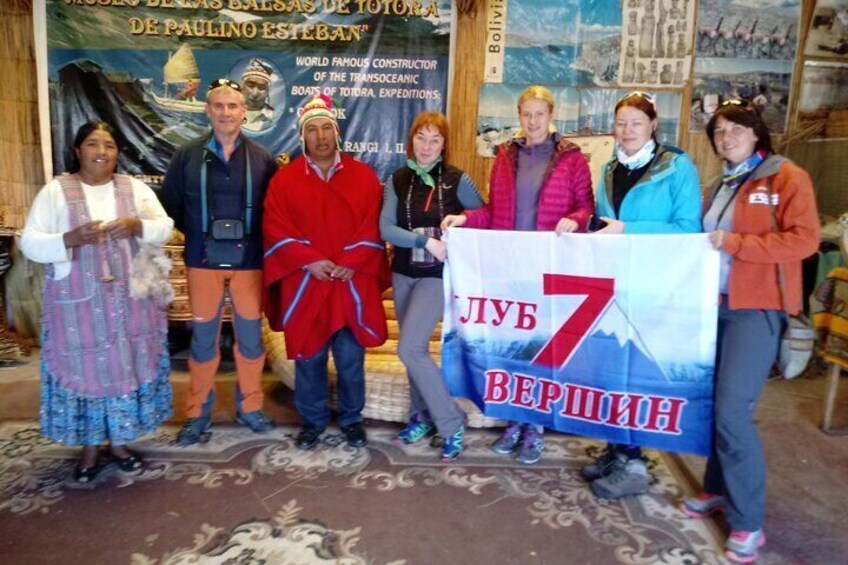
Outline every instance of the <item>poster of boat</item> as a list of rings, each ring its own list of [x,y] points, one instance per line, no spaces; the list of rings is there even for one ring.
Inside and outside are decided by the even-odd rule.
[[[227,3],[207,2],[197,9],[185,3],[169,7],[162,3],[140,3],[131,10],[105,2],[67,2],[63,0],[42,0],[34,3],[34,17],[44,25],[46,81],[42,86],[49,100],[50,126],[42,133],[52,141],[48,172],[66,170],[71,157],[72,137],[79,126],[90,119],[103,119],[117,127],[124,146],[118,167],[157,186],[176,147],[209,131],[205,107],[205,93],[211,82],[224,77],[241,85],[249,113],[242,132],[269,148],[272,154],[298,154],[301,150],[296,130],[297,109],[320,91],[339,102],[343,150],[373,166],[382,178],[404,162],[407,130],[418,112],[446,109],[450,69],[451,35],[455,20],[450,0],[393,3],[376,11],[376,3],[307,2],[297,3],[261,3],[234,10]]]
[[[198,91],[200,84],[200,75],[198,67],[189,44],[183,43],[173,54],[169,54],[168,59],[163,68],[163,77],[164,93],[160,96],[153,91],[151,93],[156,104],[163,108],[187,112],[205,112],[205,103],[198,99]],[[171,93],[171,88],[175,88],[175,92]]]

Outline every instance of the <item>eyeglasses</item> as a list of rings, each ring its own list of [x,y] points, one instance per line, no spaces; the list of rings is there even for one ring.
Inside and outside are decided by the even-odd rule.
[[[241,92],[241,87],[239,83],[230,80],[226,78],[217,79],[210,84],[207,91],[211,91],[217,88],[224,87],[228,87],[236,91]]]
[[[629,98],[634,97],[638,97],[642,98],[648,102],[656,109],[656,100],[654,96],[646,92],[636,90],[638,91],[633,91],[626,94],[619,99],[619,103],[620,102]]]

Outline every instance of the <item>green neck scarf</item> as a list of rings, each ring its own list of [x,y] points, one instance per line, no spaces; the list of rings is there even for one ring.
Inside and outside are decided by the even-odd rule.
[[[442,157],[440,156],[432,163],[425,167],[419,166],[415,160],[408,158],[407,163],[408,167],[416,173],[418,177],[420,177],[424,185],[435,189],[435,179],[429,174],[432,169],[442,161]]]

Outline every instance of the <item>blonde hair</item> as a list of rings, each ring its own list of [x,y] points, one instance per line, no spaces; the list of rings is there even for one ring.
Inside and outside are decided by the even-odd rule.
[[[541,100],[547,103],[550,112],[553,113],[555,101],[553,93],[546,87],[539,85],[533,85],[526,88],[519,96],[517,104],[517,108],[520,110],[521,105],[526,101],[536,99]]]
[[[517,109],[520,116],[521,110],[521,105],[527,101],[532,100],[540,100],[547,103],[549,111],[553,118],[555,100],[552,92],[546,87],[539,85],[533,85],[526,88],[519,96],[517,104]],[[553,119],[552,119],[548,127],[549,134],[557,132]],[[519,129],[515,134],[515,138],[524,137],[523,129]]]

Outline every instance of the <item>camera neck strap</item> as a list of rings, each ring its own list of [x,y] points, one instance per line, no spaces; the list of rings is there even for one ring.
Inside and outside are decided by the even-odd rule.
[[[214,213],[210,206],[214,207],[214,203],[209,196],[209,178],[213,175],[214,169],[214,160],[216,157],[208,154],[212,152],[208,147],[204,149],[204,166],[201,167],[200,175],[201,179],[201,199],[202,225],[204,236],[208,231],[208,225],[210,220],[214,220]],[[241,146],[244,162],[246,197],[244,212],[244,221],[245,233],[249,235],[251,233],[252,203],[252,181],[251,166],[246,144],[242,141]]]

